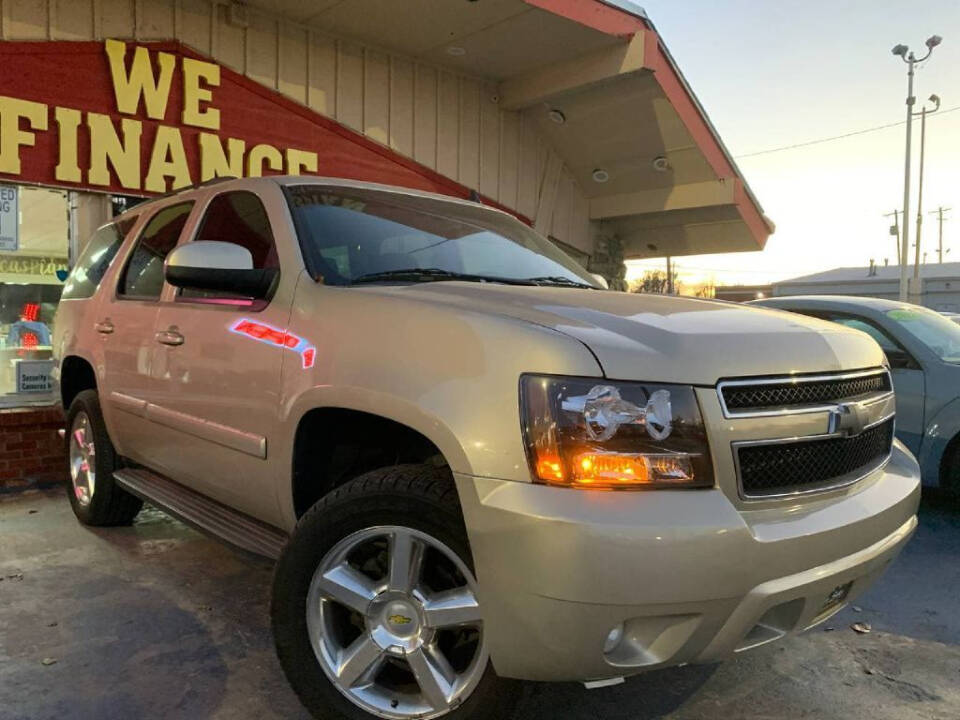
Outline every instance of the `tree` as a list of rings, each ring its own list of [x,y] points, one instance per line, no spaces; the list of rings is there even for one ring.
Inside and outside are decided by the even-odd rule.
[[[714,281],[711,279],[706,281],[695,289],[694,296],[698,298],[712,299],[715,298],[716,292],[716,286]]]
[[[640,280],[631,286],[630,292],[639,293],[649,293],[666,294],[669,286],[667,273],[663,270],[646,270]],[[674,292],[679,294],[680,290],[677,271],[672,271]]]

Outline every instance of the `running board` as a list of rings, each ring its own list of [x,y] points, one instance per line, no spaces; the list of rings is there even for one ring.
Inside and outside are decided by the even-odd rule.
[[[237,548],[253,554],[275,560],[279,557],[288,537],[280,530],[230,508],[165,477],[143,468],[125,468],[114,472],[113,476],[116,483],[126,490],[200,531],[210,534]]]

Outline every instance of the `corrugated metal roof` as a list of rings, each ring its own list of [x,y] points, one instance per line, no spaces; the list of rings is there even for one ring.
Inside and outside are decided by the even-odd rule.
[[[875,275],[869,275],[869,267],[843,267],[813,274],[780,281],[773,283],[775,287],[797,284],[809,284],[882,281],[886,282],[900,280],[900,267],[896,265],[875,267]],[[942,278],[947,279],[960,279],[960,262],[924,264],[920,266],[920,276],[924,279]],[[913,273],[912,265],[908,270],[908,274],[912,277]]]
[[[632,0],[600,0],[605,4],[615,7],[635,16],[644,19],[648,19],[646,11],[639,3]]]

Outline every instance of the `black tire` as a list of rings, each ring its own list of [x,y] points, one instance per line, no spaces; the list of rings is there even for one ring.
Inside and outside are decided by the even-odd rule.
[[[453,550],[472,571],[473,563],[455,486],[448,469],[424,465],[399,465],[369,472],[334,490],[314,505],[300,520],[275,569],[271,611],[272,626],[279,660],[290,683],[304,705],[315,718],[326,720],[369,720],[376,716],[353,704],[329,681],[317,659],[309,639],[306,616],[306,599],[313,574],[327,552],[343,538],[359,530],[381,525],[400,525],[429,534]],[[452,720],[506,720],[512,716],[520,686],[519,682],[498,678],[489,662],[479,683],[464,703],[442,717]]]
[[[947,447],[941,461],[939,480],[939,491],[942,496],[953,501],[960,501],[960,438],[954,438]]]
[[[118,459],[103,420],[98,394],[95,390],[84,390],[75,397],[67,414],[67,430],[65,440],[65,449],[69,463],[71,435],[75,420],[81,412],[86,414],[95,447],[94,464],[96,483],[88,504],[81,503],[77,498],[69,472],[66,479],[66,485],[73,510],[80,523],[91,526],[114,526],[130,524],[143,506],[142,500],[118,486],[113,479],[113,472],[118,468]]]

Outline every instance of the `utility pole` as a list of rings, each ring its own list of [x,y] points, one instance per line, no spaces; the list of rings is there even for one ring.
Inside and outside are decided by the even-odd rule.
[[[907,221],[909,213],[912,127],[913,107],[915,100],[913,93],[914,69],[915,64],[926,60],[930,55],[935,47],[942,42],[942,37],[934,35],[926,40],[927,52],[924,56],[918,59],[909,49],[906,45],[898,44],[892,49],[892,53],[900,57],[908,66],[908,89],[906,101],[906,138],[904,180],[904,201],[903,206],[904,222],[901,240],[901,248],[900,283],[899,296],[901,301],[906,301],[908,297],[907,287],[908,281],[907,265],[909,248],[909,225]]]
[[[899,225],[899,212],[896,208],[892,213],[886,214],[883,217],[894,217],[894,223],[891,227],[890,225],[889,234],[895,238],[897,264],[900,265],[901,263],[900,230]]]
[[[666,258],[667,294],[673,295],[673,280],[671,258],[672,257],[668,256]]]
[[[935,210],[930,212],[929,214],[937,214],[938,218],[938,262],[942,264],[944,251],[943,250],[943,223],[945,220],[943,213],[952,209],[941,206]]]

